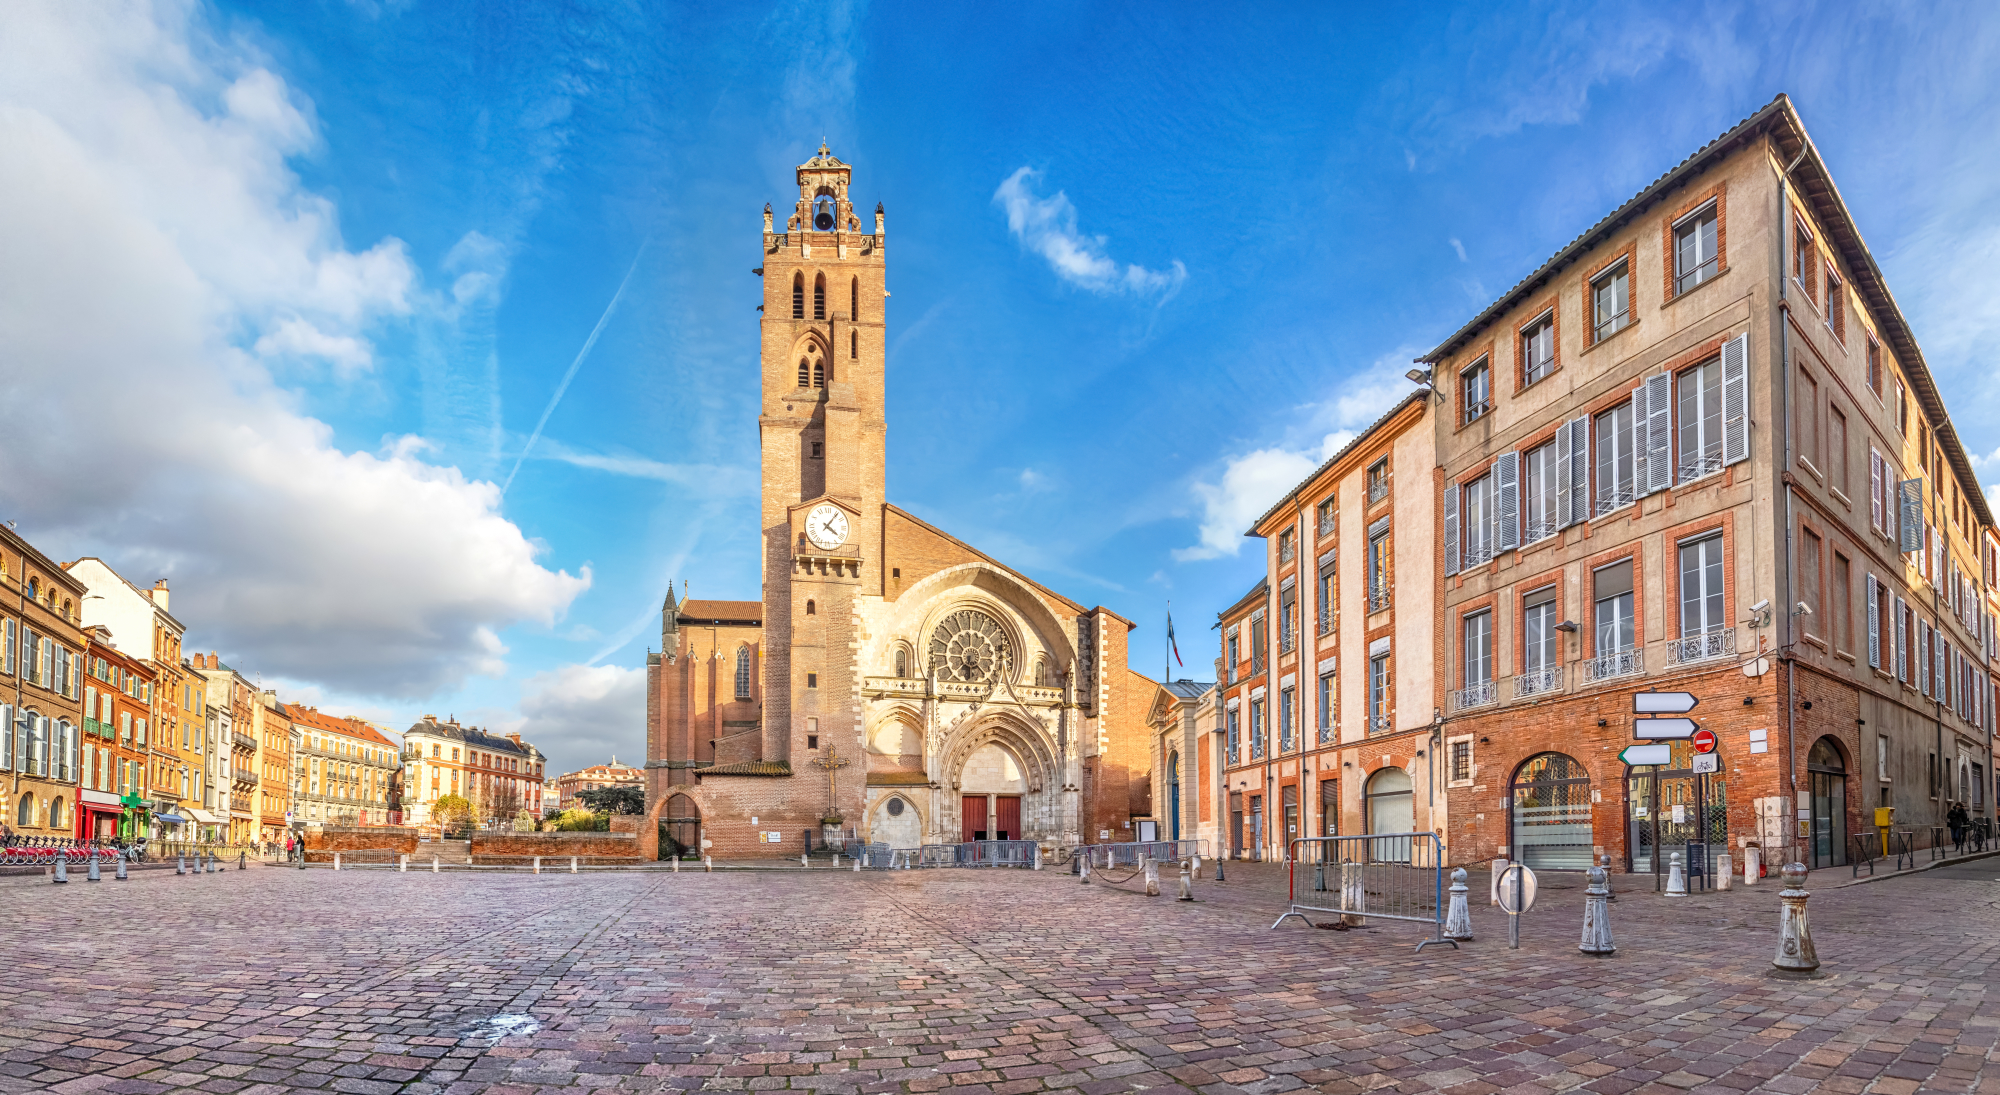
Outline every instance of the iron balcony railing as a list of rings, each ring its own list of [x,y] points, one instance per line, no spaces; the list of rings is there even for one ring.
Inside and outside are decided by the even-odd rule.
[[[1367,499],[1370,504],[1383,500],[1389,494],[1389,484],[1386,478],[1370,482],[1367,489]]]
[[[1455,709],[1462,710],[1494,702],[1498,699],[1498,691],[1496,682],[1490,680],[1454,690],[1450,696]]]
[[[1596,503],[1595,515],[1601,517],[1632,504],[1636,501],[1636,490],[1631,488],[1600,490]]]
[[[1735,652],[1734,627],[1724,627],[1668,641],[1667,655],[1669,664],[1685,664],[1732,656]]]
[[[256,747],[255,739],[247,734],[232,732],[231,741],[234,746],[244,749],[254,751]]]
[[[1462,552],[1462,568],[1470,568],[1489,562],[1493,557],[1493,550],[1490,543],[1482,544],[1468,544]]]
[[[1317,528],[1317,535],[1322,538],[1333,535],[1336,530],[1336,523],[1331,513],[1321,515]],[[1374,500],[1371,493],[1371,501]]]
[[[1561,666],[1553,666],[1545,668],[1534,669],[1515,677],[1515,691],[1517,698],[1526,698],[1560,691],[1563,686],[1563,671]]]
[[[1559,529],[1556,521],[1552,518],[1524,521],[1521,532],[1521,542],[1524,547],[1554,535]]]
[[[1368,733],[1372,735],[1388,733],[1392,730],[1391,718],[1385,715],[1372,715],[1367,718]]]
[[[1721,454],[1719,450],[1709,453],[1689,455],[1678,467],[1678,481],[1683,484],[1721,470],[1723,465]]]
[[[1317,633],[1322,636],[1333,633],[1334,627],[1334,614],[1328,605],[1322,604],[1318,616],[1318,621]]]
[[[1335,728],[1331,725],[1322,725],[1318,728],[1317,737],[1318,744],[1327,744],[1334,740],[1335,732]]]
[[[1253,736],[1251,743],[1251,759],[1256,760],[1263,759],[1265,752],[1265,744],[1261,737]]]
[[[1297,629],[1295,624],[1281,626],[1279,636],[1279,647],[1281,654],[1293,652],[1297,644]]]
[[[1376,579],[1370,583],[1368,591],[1368,602],[1370,611],[1378,611],[1389,607],[1391,596],[1391,585],[1386,579]]]
[[[1292,562],[1296,555],[1296,546],[1288,539],[1280,545],[1278,554],[1280,564]]]
[[[1644,673],[1643,651],[1636,649],[1611,652],[1584,662],[1586,681],[1599,681]]]

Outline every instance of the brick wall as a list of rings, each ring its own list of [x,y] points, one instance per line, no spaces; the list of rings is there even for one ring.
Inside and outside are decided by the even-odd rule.
[[[334,853],[387,851],[396,854],[414,854],[418,841],[418,831],[410,828],[391,827],[329,828],[319,829],[307,828],[304,835],[308,862],[331,862]]]
[[[471,839],[471,853],[476,861],[482,857],[545,857],[638,858],[639,842],[635,832],[568,832],[546,833],[475,832]]]

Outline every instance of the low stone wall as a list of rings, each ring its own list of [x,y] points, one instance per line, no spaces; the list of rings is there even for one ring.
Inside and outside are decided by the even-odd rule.
[[[415,853],[419,832],[413,828],[386,827],[332,827],[304,830],[307,862],[331,862],[336,851],[346,857],[352,855],[366,855],[371,859],[386,856],[391,859],[398,855]]]
[[[470,851],[475,864],[499,857],[516,858],[523,857],[566,858],[572,856],[593,860],[606,859],[637,860],[641,854],[636,833],[602,832],[557,832],[551,833],[475,832],[471,839]]]

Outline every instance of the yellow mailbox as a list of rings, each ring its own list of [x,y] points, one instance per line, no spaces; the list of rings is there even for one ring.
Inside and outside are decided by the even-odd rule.
[[[1882,806],[1875,808],[1875,826],[1878,832],[1880,853],[1885,856],[1889,854],[1890,842],[1889,834],[1894,822],[1895,807],[1891,806]]]

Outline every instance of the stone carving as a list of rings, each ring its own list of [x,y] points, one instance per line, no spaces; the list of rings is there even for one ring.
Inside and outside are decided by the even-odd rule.
[[[990,682],[1006,677],[1011,663],[1011,642],[1002,626],[990,616],[978,610],[967,608],[952,612],[936,626],[930,641],[929,653],[932,666],[942,680],[967,682],[980,681]]]

